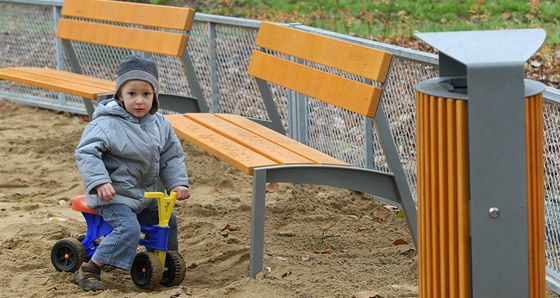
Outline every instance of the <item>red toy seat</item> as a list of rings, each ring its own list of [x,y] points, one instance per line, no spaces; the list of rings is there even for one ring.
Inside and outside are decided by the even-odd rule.
[[[72,209],[78,211],[86,213],[94,214],[98,214],[95,209],[89,208],[86,204],[86,195],[78,195],[73,198],[72,203]]]

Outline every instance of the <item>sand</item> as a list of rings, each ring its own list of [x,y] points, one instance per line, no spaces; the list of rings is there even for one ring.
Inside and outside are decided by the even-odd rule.
[[[255,280],[248,277],[250,231],[251,177],[184,142],[193,195],[190,200],[178,203],[180,253],[186,261],[187,275],[181,285],[174,287],[157,286],[153,291],[141,290],[134,285],[127,271],[107,267],[101,275],[109,290],[93,293],[83,292],[71,279],[71,274],[54,270],[50,260],[51,247],[59,239],[86,234],[85,222],[81,214],[70,209],[71,198],[85,192],[72,154],[88,119],[84,117],[0,101],[0,218],[3,227],[0,232],[0,297],[11,297],[263,297],[376,297],[417,297],[417,255],[404,218],[380,202],[353,191],[312,185],[274,184],[268,186],[264,270]],[[223,230],[226,224],[233,228]]]

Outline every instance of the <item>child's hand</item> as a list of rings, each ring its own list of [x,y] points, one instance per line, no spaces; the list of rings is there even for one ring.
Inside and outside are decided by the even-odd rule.
[[[188,187],[182,186],[177,186],[170,191],[178,193],[177,194],[177,200],[185,200],[189,198],[190,198],[191,194],[190,190]]]
[[[111,183],[106,183],[98,186],[96,188],[98,198],[102,200],[107,202],[111,201],[114,197],[116,193]]]

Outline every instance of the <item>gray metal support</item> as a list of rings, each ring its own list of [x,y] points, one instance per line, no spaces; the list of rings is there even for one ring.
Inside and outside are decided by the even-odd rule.
[[[297,94],[295,91],[289,90],[287,92],[287,122],[288,124],[287,135],[291,138],[299,141],[299,137],[300,133],[298,129],[298,117]]]
[[[309,101],[307,96],[288,89],[287,97],[288,113],[287,117],[288,119],[288,136],[304,144],[309,144],[308,128],[309,110]],[[290,60],[304,65],[304,60],[290,56]]]
[[[529,297],[528,282],[528,249],[526,161],[525,113],[523,75],[523,64],[469,66],[468,71],[469,93],[468,114],[470,191],[470,209],[472,277],[473,284],[472,293],[473,297]],[[490,208],[498,208],[500,215],[498,219],[489,216]]]
[[[60,70],[64,70],[65,68],[64,55],[64,50],[61,43],[60,39],[56,38],[55,39],[55,49],[56,69]],[[58,27],[58,23],[61,16],[61,7],[53,6],[53,10],[54,22],[53,27],[55,31],[56,31]],[[58,95],[58,100],[63,104],[66,100],[66,94],[59,92]]]
[[[209,55],[211,86],[211,113],[217,113],[221,112],[218,84],[218,72],[219,74],[217,57],[216,24],[210,21],[208,24],[209,32],[208,30],[209,44]]]
[[[202,90],[198,80],[192,60],[188,51],[188,49],[185,49],[182,58],[183,63],[182,64],[184,73],[187,79],[192,92],[194,96],[198,101],[198,105],[202,112],[210,112],[207,104]]]
[[[375,121],[378,135],[390,170],[394,176],[401,200],[401,203],[415,246],[417,246],[418,233],[417,226],[417,212],[415,203],[409,186],[407,181],[406,174],[402,166],[391,131],[382,106],[379,106],[375,116]]]
[[[344,166],[310,165],[282,165],[253,169],[253,194],[252,213],[249,275],[253,278],[262,270],[263,264],[264,246],[265,204],[266,182],[276,182],[325,185],[353,190],[367,194],[393,205],[400,207],[402,201],[394,175],[386,173],[367,169]]]
[[[253,191],[252,214],[251,228],[250,247],[250,253],[249,276],[255,278],[256,274],[261,271],[263,266],[264,244],[265,203],[266,185],[266,176],[267,172],[266,169],[255,169],[253,175]]]
[[[309,107],[308,100],[307,96],[301,94],[294,91],[288,90],[288,97],[287,101],[288,109],[288,136],[304,144],[309,144],[308,129],[308,125]]]
[[[264,103],[270,122],[265,124],[264,125],[280,133],[285,134],[286,132],[282,123],[275,104],[273,98],[272,94],[270,90],[267,82],[261,79],[256,78],[257,85]]]
[[[374,141],[375,143],[374,136],[374,126],[371,118],[365,117],[364,122],[365,146],[364,144],[365,156],[365,167],[371,169],[375,168],[375,162],[374,158],[375,152]],[[388,82],[390,75],[390,71],[392,68],[392,60],[389,69],[389,74],[386,79]],[[369,79],[365,81],[368,84],[373,84],[372,80]],[[383,97],[380,95],[380,102]]]
[[[444,77],[463,76],[467,73],[466,65],[456,60],[449,56],[444,53],[440,53],[439,59],[440,65],[439,74],[440,72],[440,77]]]
[[[62,39],[61,42],[65,51],[65,53],[70,63],[70,65],[72,72],[80,74],[83,74],[83,72],[76,54],[72,45],[71,41]]]
[[[367,117],[365,117],[364,121],[365,147],[364,145],[365,161],[365,167],[371,169],[375,168],[375,162],[374,157],[375,153],[374,142],[374,130],[373,132],[374,127],[373,123],[371,119]]]
[[[70,63],[70,65],[72,72],[80,74],[83,74],[83,72],[76,54],[72,45],[71,41],[62,39],[61,42],[67,57]],[[94,111],[94,107],[92,101],[88,99],[84,98],[82,99],[88,115],[91,117]]]
[[[255,170],[261,170],[265,169],[267,171],[266,182],[275,182],[324,185],[329,186],[343,188],[371,195],[389,204],[399,207],[401,206],[401,199],[397,184],[393,175],[389,173],[374,170],[344,166],[314,165],[286,165],[282,166],[277,166],[261,168]]]

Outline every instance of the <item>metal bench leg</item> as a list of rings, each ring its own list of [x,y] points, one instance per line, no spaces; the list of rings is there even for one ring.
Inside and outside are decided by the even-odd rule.
[[[86,109],[87,113],[91,120],[95,107],[93,105],[92,100],[90,100],[86,98],[82,98],[84,105]]]
[[[251,228],[250,247],[250,253],[249,276],[254,279],[258,272],[262,271],[263,265],[264,243],[265,206],[266,178],[266,170],[259,170],[255,169],[253,175],[253,191],[252,214]]]

